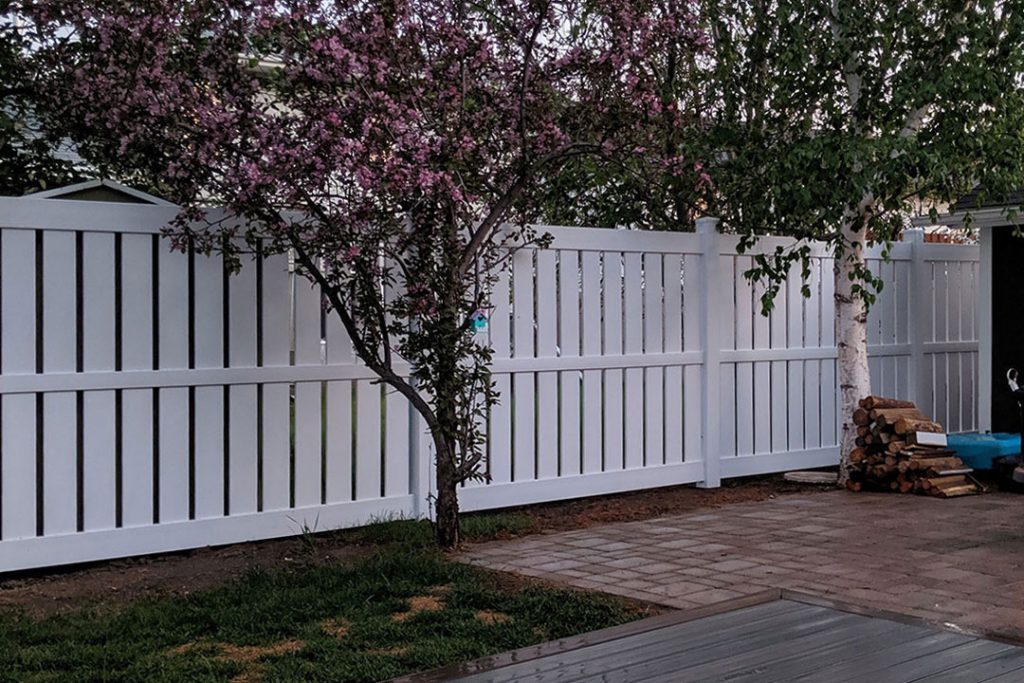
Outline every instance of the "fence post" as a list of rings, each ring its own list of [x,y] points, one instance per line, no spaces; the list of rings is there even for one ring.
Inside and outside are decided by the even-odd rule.
[[[698,293],[700,304],[700,334],[703,356],[702,407],[701,436],[704,477],[697,485],[702,488],[716,488],[721,484],[720,463],[721,453],[718,424],[720,408],[721,376],[721,310],[728,310],[728,290],[723,285],[720,266],[721,244],[717,228],[719,218],[703,217],[696,220],[696,230],[700,237],[701,253],[700,279]]]
[[[925,414],[932,414],[933,409],[930,385],[931,374],[926,366],[928,358],[925,353],[926,330],[930,323],[932,284],[925,255],[924,228],[913,228],[904,231],[904,238],[911,246],[911,278],[908,307],[909,311],[909,340],[911,347],[911,358],[909,376],[911,398]]]

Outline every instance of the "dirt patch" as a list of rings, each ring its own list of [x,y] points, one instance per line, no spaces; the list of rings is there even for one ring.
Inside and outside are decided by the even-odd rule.
[[[505,613],[488,610],[480,610],[475,615],[478,620],[487,625],[492,625],[505,623],[509,621],[511,617]]]
[[[305,646],[304,642],[296,640],[285,640],[265,646],[242,646],[226,643],[207,641],[199,641],[182,644],[168,650],[166,654],[170,656],[179,656],[198,650],[211,653],[214,659],[243,666],[243,671],[231,678],[230,683],[257,683],[263,680],[264,668],[263,659],[280,656],[301,650]]]
[[[295,652],[303,648],[305,644],[301,641],[295,640],[286,640],[266,646],[240,646],[223,643],[219,644],[220,654],[218,658],[236,663],[251,663],[267,657],[276,657]]]
[[[321,628],[324,633],[338,639],[344,638],[348,633],[351,624],[346,619],[326,619],[321,622]]]
[[[296,640],[283,640],[269,645],[257,646],[241,646],[227,643],[207,641],[198,641],[186,643],[167,650],[168,656],[180,656],[196,650],[207,651],[213,654],[215,659],[241,664],[250,664],[268,657],[275,657],[297,651],[306,646],[304,642]]]
[[[685,485],[536,505],[510,509],[504,512],[526,515],[533,520],[533,525],[521,533],[506,535],[510,537],[550,531],[559,531],[590,527],[594,525],[650,519],[668,515],[680,514],[727,505],[765,500],[785,495],[799,494],[803,495],[835,491],[835,486],[799,484],[785,481],[782,474],[776,474],[724,481],[718,489],[701,489],[691,485]]]
[[[24,573],[0,579],[0,611],[16,608],[36,618],[87,607],[115,608],[144,597],[179,597],[220,586],[254,568],[283,569],[344,563],[373,552],[371,548],[351,544],[339,535],[318,536],[314,546],[295,538],[240,544],[216,548],[205,548],[182,553],[129,559],[71,568]]]
[[[444,608],[444,602],[443,598],[435,594],[428,594],[426,595],[414,596],[408,600],[408,607],[406,611],[393,614],[392,619],[397,622],[402,622],[406,621],[419,613],[439,611]]]

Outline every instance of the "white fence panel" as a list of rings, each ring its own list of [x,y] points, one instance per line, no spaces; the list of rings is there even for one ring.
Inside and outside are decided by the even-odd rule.
[[[227,275],[220,258],[171,251],[159,231],[174,215],[174,207],[0,198],[0,571],[259,539],[363,523],[376,516],[425,515],[431,490],[431,439],[403,396],[382,387],[356,357],[339,320],[325,311],[319,290],[295,276],[287,254],[245,261],[239,274]],[[460,491],[464,510],[477,510],[684,483],[715,486],[721,478],[830,464],[838,460],[833,261],[814,245],[805,298],[797,269],[783,285],[769,316],[760,315],[762,289],[743,277],[753,260],[705,220],[698,235],[555,227],[550,250],[519,249],[497,274],[487,332],[479,337],[494,349],[493,378],[501,399],[487,418],[487,481],[469,483]],[[869,265],[885,284],[869,320],[870,363],[878,392],[914,398],[952,431],[976,429],[978,248],[924,243],[916,232],[885,257],[878,248],[869,252]],[[767,238],[758,247],[769,250],[789,242]]]

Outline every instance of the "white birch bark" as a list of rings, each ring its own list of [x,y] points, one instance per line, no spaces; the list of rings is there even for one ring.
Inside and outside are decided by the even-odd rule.
[[[843,229],[843,236],[847,246],[844,254],[836,258],[834,271],[835,282],[836,339],[838,355],[837,363],[840,399],[840,452],[839,485],[845,485],[849,474],[849,455],[855,446],[856,428],[851,418],[860,399],[870,394],[871,381],[867,349],[867,312],[863,298],[855,294],[852,287],[860,281],[853,276],[857,269],[865,263],[864,229],[856,230],[860,222],[859,218],[854,220],[848,220]]]

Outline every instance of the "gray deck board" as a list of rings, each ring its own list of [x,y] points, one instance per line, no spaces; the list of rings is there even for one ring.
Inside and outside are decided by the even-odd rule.
[[[583,647],[560,652],[456,679],[464,683],[575,683],[595,681],[610,683],[673,683],[727,681],[731,683],[858,683],[1004,683],[1024,680],[1024,648],[960,634],[788,600],[779,600],[682,623],[674,624]]]

